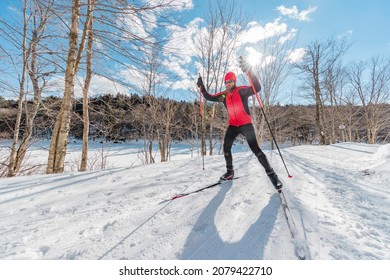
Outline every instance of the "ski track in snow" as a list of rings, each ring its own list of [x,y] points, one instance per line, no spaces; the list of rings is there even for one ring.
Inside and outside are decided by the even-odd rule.
[[[164,203],[162,201],[178,193],[193,191],[215,182],[224,170],[223,156],[205,157],[207,170],[201,170],[201,158],[187,159],[130,168],[119,167],[106,170],[81,173],[69,173],[0,179],[0,259],[237,259],[297,259],[294,250],[294,244],[283,215],[278,196],[252,152],[234,153],[234,165],[238,179],[204,191]],[[390,259],[389,180],[371,168],[380,162],[373,157],[380,146],[347,143],[328,146],[300,146],[281,149],[293,178],[288,180],[277,152],[266,151],[270,161],[285,185],[284,191],[297,226],[300,240],[307,249],[307,258],[315,259]]]
[[[363,174],[364,162],[363,158],[375,151],[375,147],[364,151],[336,146],[330,146],[322,148],[331,151],[335,149],[344,149],[345,152],[331,153],[332,157],[325,157],[322,151],[317,157],[318,149],[305,147],[306,153],[302,150],[298,153],[288,154],[289,160],[295,163],[294,168],[298,174],[304,174],[305,181],[300,184],[296,196],[299,203],[300,196],[305,197],[301,204],[308,206],[307,211],[300,211],[307,216],[302,217],[304,229],[309,243],[318,244],[318,248],[310,246],[313,259],[386,259],[390,258],[389,241],[390,228],[382,226],[389,223],[389,191],[384,188],[383,183]]]

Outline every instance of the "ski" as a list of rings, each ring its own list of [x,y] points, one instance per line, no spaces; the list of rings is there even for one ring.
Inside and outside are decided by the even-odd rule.
[[[297,256],[300,260],[305,260],[306,258],[306,252],[305,247],[299,239],[298,232],[296,225],[289,207],[285,196],[282,190],[278,191],[281,204],[286,221],[290,231],[292,237],[294,241],[294,249]]]
[[[207,189],[209,189],[230,181],[238,179],[240,177],[236,177],[231,180],[225,180],[227,181],[221,180],[220,180],[217,182],[204,187],[196,190],[194,191],[189,192],[185,193],[181,193],[173,196],[169,199],[165,200],[160,203],[162,203],[170,201],[187,196],[193,194],[201,192]]]

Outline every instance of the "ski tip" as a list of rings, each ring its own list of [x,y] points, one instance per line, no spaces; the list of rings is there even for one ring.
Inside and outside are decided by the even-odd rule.
[[[307,259],[306,257],[306,253],[304,249],[305,248],[299,248],[297,251],[298,258],[301,260],[305,260]]]
[[[293,176],[292,175],[288,175],[288,178],[293,178]]]

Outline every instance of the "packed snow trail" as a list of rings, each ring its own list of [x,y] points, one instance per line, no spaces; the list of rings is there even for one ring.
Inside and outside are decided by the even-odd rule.
[[[223,156],[206,157],[206,171],[201,169],[202,163],[200,158],[175,160],[170,162],[134,167],[118,167],[101,171],[32,176],[0,179],[0,259],[212,259],[244,259],[295,260],[294,243],[283,216],[278,196],[255,157],[249,152],[234,153],[235,170],[239,180],[164,204],[159,203],[173,194],[193,191],[211,183],[221,175],[224,169]],[[283,175],[284,168],[277,153],[266,151],[268,157],[285,185],[283,190],[287,197],[289,206],[309,252],[309,259],[390,259],[390,225],[389,218],[390,196],[389,157],[390,145],[371,145],[347,143],[328,146],[301,146],[281,149],[293,178],[289,179]]]
[[[380,255],[382,250],[389,252],[390,228],[383,225],[389,225],[389,194],[390,182],[383,180],[379,177],[366,175],[366,170],[375,164],[374,154],[379,146],[375,145],[366,145],[349,143],[321,147],[321,149],[315,146],[306,146],[290,148],[287,153],[287,157],[293,164],[294,171],[302,177],[297,179],[297,185],[302,186],[295,191],[296,201],[301,209],[302,221],[307,240],[311,248],[312,258],[317,259],[382,259]],[[390,253],[385,253],[388,259]]]

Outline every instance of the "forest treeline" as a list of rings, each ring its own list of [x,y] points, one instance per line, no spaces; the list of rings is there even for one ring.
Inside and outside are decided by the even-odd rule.
[[[91,128],[89,134],[90,141],[106,141],[123,142],[131,140],[145,140],[149,143],[156,141],[166,143],[165,148],[169,149],[170,141],[194,141],[200,138],[200,127],[199,102],[178,101],[160,97],[118,94],[114,95],[108,94],[90,98],[89,103],[89,116]],[[319,143],[321,133],[317,128],[315,120],[316,112],[314,105],[281,105],[275,104],[268,109],[271,128],[278,142],[283,143],[287,142],[293,145]],[[345,141],[362,142],[369,142],[369,133],[367,120],[362,106],[345,105],[325,107],[326,114],[326,140],[328,144]],[[54,117],[59,113],[61,98],[51,96],[42,100],[42,105],[35,118],[33,133],[34,139],[50,140],[54,124]],[[217,141],[222,140],[227,124],[225,108],[221,104],[213,108],[213,104],[208,104],[205,108],[205,117],[207,136],[207,140]],[[0,139],[12,140],[17,112],[17,101],[0,98]],[[69,138],[82,139],[83,125],[82,99],[76,99],[73,105],[72,116]],[[258,106],[251,106],[252,115],[256,116],[254,121],[258,132],[259,141],[266,141],[270,139],[269,128],[261,127],[263,117]],[[375,143],[388,143],[390,139],[390,126],[388,122],[383,122],[384,126],[378,126]],[[380,119],[390,120],[390,104],[376,104],[377,111],[381,112]],[[214,114],[212,136],[210,138],[210,127],[208,121],[212,113]],[[26,114],[22,114],[21,136],[26,122]],[[27,106],[32,107],[33,103],[28,101]]]

